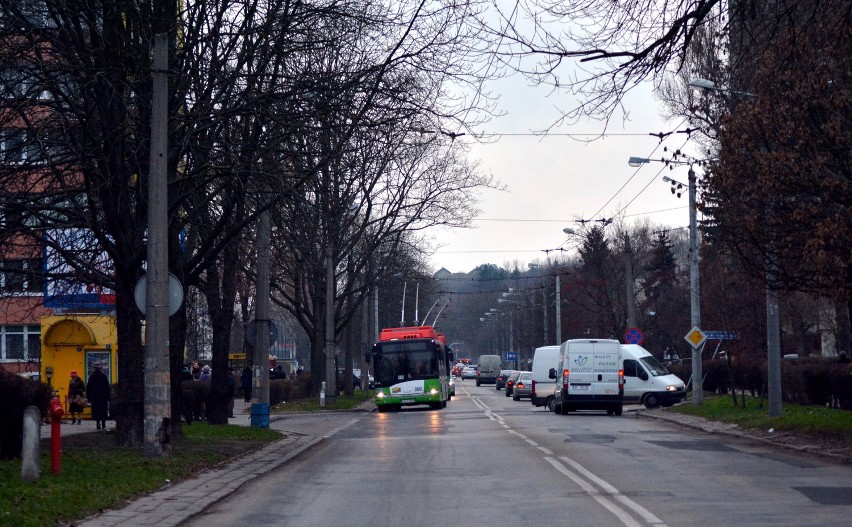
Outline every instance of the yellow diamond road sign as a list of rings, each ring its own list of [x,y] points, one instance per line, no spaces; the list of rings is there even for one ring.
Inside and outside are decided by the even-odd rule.
[[[693,348],[697,349],[703,344],[706,339],[706,334],[695,325],[687,334],[684,338],[690,343]]]

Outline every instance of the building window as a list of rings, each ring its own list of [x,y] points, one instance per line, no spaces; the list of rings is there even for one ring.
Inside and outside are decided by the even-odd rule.
[[[7,361],[14,361],[35,360],[40,358],[40,326],[8,325],[4,326],[0,326],[0,360]]]
[[[36,258],[34,259],[24,259],[0,261],[0,293],[7,294],[32,293],[42,293],[44,284],[43,275],[43,265],[41,259]]]

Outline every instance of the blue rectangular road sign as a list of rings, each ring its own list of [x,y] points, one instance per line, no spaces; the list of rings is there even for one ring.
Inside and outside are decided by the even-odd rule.
[[[731,331],[710,331],[704,330],[705,335],[707,340],[736,340],[739,338],[737,332]]]
[[[504,355],[504,360],[507,361],[517,361],[518,359],[518,353],[516,352],[505,352]]]

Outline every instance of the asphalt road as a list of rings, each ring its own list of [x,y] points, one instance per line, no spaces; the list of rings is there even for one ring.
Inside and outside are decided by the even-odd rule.
[[[292,428],[325,434],[329,439],[236,492],[187,523],[205,527],[242,525],[355,526],[516,525],[633,526],[720,525],[779,526],[794,525],[847,526],[852,512],[852,468],[725,436],[714,436],[654,420],[634,418],[628,410],[621,418],[598,413],[575,413],[562,417],[533,407],[525,400],[514,402],[492,386],[476,387],[472,380],[457,384],[457,397],[442,411],[414,408],[395,413],[288,416]]]

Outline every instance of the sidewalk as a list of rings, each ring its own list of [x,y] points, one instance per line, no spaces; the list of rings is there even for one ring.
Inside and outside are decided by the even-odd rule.
[[[224,463],[218,467],[202,471],[189,479],[163,488],[135,499],[120,509],[108,510],[74,523],[74,527],[149,526],[176,526],[198,514],[211,505],[233,493],[246,483],[280,466],[323,440],[323,436],[309,436],[288,431],[282,439],[263,448]],[[234,417],[228,420],[230,425],[251,426],[251,405],[240,400],[235,400]],[[270,428],[284,431],[279,426],[285,422],[286,416],[270,415]],[[370,412],[374,404],[370,401],[357,409]],[[86,432],[86,423],[80,425],[63,425],[63,428],[81,428]],[[96,430],[92,421],[89,431]],[[108,423],[108,429],[115,425]],[[79,433],[75,429],[69,433]]]

